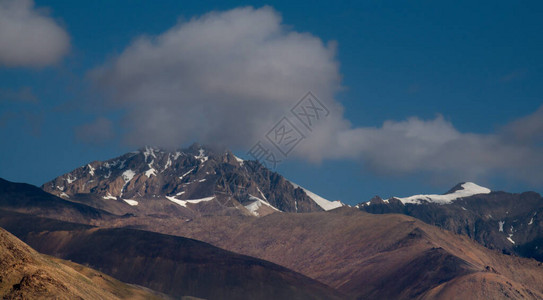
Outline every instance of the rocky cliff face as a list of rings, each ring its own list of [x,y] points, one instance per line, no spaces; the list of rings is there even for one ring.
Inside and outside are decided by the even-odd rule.
[[[239,214],[261,216],[279,211],[288,212],[310,212],[323,210],[321,198],[319,204],[301,188],[291,183],[280,175],[267,169],[254,161],[243,161],[227,150],[201,146],[195,143],[190,148],[173,151],[147,147],[103,162],[95,161],[56,178],[41,187],[45,191],[71,201],[80,202],[118,214],[156,214],[179,215],[188,217],[204,214]],[[325,210],[332,206],[342,206],[339,202],[325,201]]]

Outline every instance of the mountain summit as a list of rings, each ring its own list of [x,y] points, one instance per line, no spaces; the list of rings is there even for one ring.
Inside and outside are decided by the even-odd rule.
[[[380,201],[371,200],[359,205],[370,205],[374,203],[389,203],[391,199],[398,201],[405,205],[406,204],[419,204],[428,203],[445,204],[449,204],[456,200],[463,198],[472,196],[480,194],[487,194],[492,193],[490,189],[483,187],[471,182],[463,182],[458,184],[448,191],[447,193],[439,195],[437,194],[420,194],[402,198],[398,197],[393,197],[389,199]]]
[[[494,191],[470,182],[465,182],[457,185],[444,195],[418,195],[402,198],[395,197],[385,200],[376,199],[357,205],[359,209],[373,214],[399,213],[415,217],[427,223],[458,233],[467,235],[487,247],[500,250],[505,253],[513,253],[521,256],[534,258],[543,262],[543,223],[540,218],[543,214],[543,198],[536,192],[526,192],[519,194]]]
[[[471,182],[464,182],[458,184],[446,193],[442,195],[416,195],[408,197],[403,198],[393,197],[399,200],[404,204],[408,203],[419,204],[424,201],[431,202],[429,203],[447,204],[452,202],[458,199],[468,197],[479,194],[487,194],[491,192],[491,190],[487,188],[483,187]]]
[[[280,175],[267,169],[255,161],[245,161],[237,157],[227,150],[194,144],[188,148],[171,151],[153,147],[146,147],[109,160],[92,162],[56,178],[42,186],[42,190],[71,201],[80,202],[118,214],[157,214],[180,215],[188,217],[204,214],[239,214],[261,216],[280,211],[285,212],[308,212],[328,210],[344,205],[337,201],[331,202],[290,182]]]

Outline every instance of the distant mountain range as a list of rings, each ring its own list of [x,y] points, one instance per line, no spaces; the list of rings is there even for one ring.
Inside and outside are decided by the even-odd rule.
[[[459,184],[443,195],[418,195],[402,198],[394,197],[384,200],[378,197],[355,206],[362,210],[373,214],[400,213],[415,217],[427,223],[461,234],[465,234],[489,248],[501,250],[505,253],[514,253],[521,256],[534,258],[543,262],[543,223],[541,219],[543,212],[543,198],[535,192],[528,192],[517,194],[494,191],[469,182]]]
[[[292,183],[280,175],[265,168],[254,161],[245,161],[233,155],[230,151],[195,144],[188,148],[172,151],[149,147],[102,162],[95,161],[56,178],[42,186],[44,191],[68,200],[82,203],[117,214],[143,214],[170,215],[190,218],[204,214],[232,214],[262,216],[276,211],[289,212],[310,212],[328,210],[342,206],[340,201],[329,201]]]
[[[97,270],[85,269],[84,274],[103,272],[125,282],[149,288],[147,297],[178,298],[188,296],[213,299],[543,299],[543,264],[535,260],[506,254],[512,254],[542,260],[543,234],[539,217],[543,211],[543,199],[536,193],[513,194],[493,191],[469,182],[458,184],[443,195],[417,195],[409,197],[384,199],[376,197],[353,208],[338,201],[329,201],[295,184],[255,162],[240,160],[229,151],[195,144],[187,149],[168,151],[149,147],[102,162],[91,162],[38,187],[0,179],[0,226],[40,252],[88,266]],[[14,286],[6,283],[0,270],[0,295],[13,295]],[[119,283],[99,288],[109,291],[124,284]],[[145,295],[136,288],[133,295]],[[39,284],[40,278],[30,277]]]
[[[506,255],[487,249],[468,238],[431,226],[411,217],[396,214],[384,215],[367,214],[354,208],[345,207],[326,212],[298,213],[275,213],[262,217],[239,215],[202,215],[188,222],[182,218],[173,217],[165,218],[148,215],[136,216],[119,216],[86,219],[98,226],[69,222],[33,215],[45,212],[49,214],[47,200],[43,209],[39,201],[25,201],[33,213],[17,213],[18,208],[3,204],[0,210],[0,225],[39,251],[48,254],[89,266],[123,281],[144,286],[176,298],[186,295],[209,299],[450,299],[460,296],[466,299],[479,299],[483,298],[540,299],[543,295],[543,267],[535,261]],[[23,200],[28,194],[27,185],[6,182],[11,188],[13,198]],[[61,201],[56,209],[60,212],[74,212],[74,203],[57,197]]]

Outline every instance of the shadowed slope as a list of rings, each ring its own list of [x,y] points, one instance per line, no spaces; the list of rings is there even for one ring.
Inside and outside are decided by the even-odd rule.
[[[2,216],[0,211],[0,224],[17,235],[26,242],[41,252],[88,265],[123,281],[138,284],[177,297],[188,295],[211,299],[343,299],[339,293],[327,286],[286,268],[269,262],[223,250],[202,242],[190,239],[137,230],[118,228],[109,229],[91,228],[87,226],[13,214]]]
[[[49,217],[66,221],[91,223],[93,220],[113,218],[115,216],[105,211],[88,206],[83,204],[71,202],[60,198],[45,192],[39,188],[28,184],[10,182],[0,178],[0,209],[30,214],[38,216]]]
[[[543,269],[536,261],[508,256],[485,248],[464,236],[454,234],[403,215],[372,215],[353,209],[343,208],[328,212],[301,214],[274,214],[258,219],[226,217],[201,218],[180,226],[173,220],[147,220],[134,218],[124,220],[124,224],[200,239],[229,250],[271,261],[294,270],[325,283],[356,298],[398,298],[402,299],[421,298],[438,298],[437,287],[444,293],[453,288],[464,289],[475,279],[483,286],[483,280],[493,280],[493,284],[502,287],[486,293],[490,298],[499,299],[507,297],[521,299],[524,294],[534,299],[543,296]],[[512,285],[519,293],[508,294]]]

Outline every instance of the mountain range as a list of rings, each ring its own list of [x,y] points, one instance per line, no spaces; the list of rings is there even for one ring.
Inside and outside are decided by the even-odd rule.
[[[21,247],[73,263],[66,263],[72,268],[80,264],[97,270],[86,269],[85,274],[106,274],[131,285],[133,294],[147,298],[270,299],[543,299],[543,269],[540,250],[543,237],[539,220],[543,200],[539,194],[531,192],[516,194],[494,191],[469,182],[458,184],[443,195],[417,195],[409,197],[375,198],[352,207],[337,201],[329,201],[301,187],[254,161],[244,161],[225,149],[195,144],[188,148],[172,151],[148,147],[109,160],[90,162],[39,187],[0,179],[0,226],[19,238]],[[0,291],[13,296],[13,284],[0,281]],[[78,285],[73,278],[67,280],[71,288]],[[125,291],[124,283],[118,282],[113,285]],[[113,288],[98,286],[108,292]],[[10,256],[0,263],[13,260]]]
[[[466,181],[457,185],[443,195],[417,195],[403,198],[395,197],[386,200],[376,197],[369,201],[356,205],[359,209],[370,213],[379,214],[397,213],[409,215],[428,223],[469,237],[491,249],[497,249],[508,254],[513,253],[520,256],[534,258],[543,262],[543,224],[540,217],[543,213],[543,198],[536,192],[526,192],[517,194],[491,190]]]
[[[204,214],[247,215],[262,216],[276,211],[289,212],[308,212],[328,210],[344,205],[338,201],[329,201],[292,183],[280,175],[271,171],[254,161],[244,161],[227,150],[193,144],[190,148],[171,151],[148,147],[102,162],[98,161],[92,162],[56,178],[42,186],[43,190],[59,197],[105,210],[115,214],[162,215],[191,218]]]

